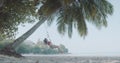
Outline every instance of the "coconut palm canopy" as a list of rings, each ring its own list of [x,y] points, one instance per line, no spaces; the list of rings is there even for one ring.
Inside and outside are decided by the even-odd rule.
[[[80,36],[84,36],[83,37],[87,35],[87,28],[86,21],[90,22],[95,25],[95,26],[99,28],[103,26],[107,26],[107,22],[106,20],[107,16],[112,14],[113,12],[113,8],[111,4],[106,0],[0,0],[1,1],[0,6],[0,31],[1,29],[0,33],[3,34],[9,35],[10,38],[18,28],[17,26],[21,23],[25,23],[29,21],[24,19],[28,18],[28,15],[30,18],[31,14],[33,16],[35,16],[35,5],[39,3],[41,6],[39,10],[38,11],[38,15],[39,13],[40,17],[42,16],[47,16],[48,18],[48,23],[50,24],[55,20],[51,20],[56,17],[58,18],[56,22],[57,22],[58,30],[60,34],[65,34],[65,32],[68,32],[69,37],[73,36],[72,35],[73,28],[75,28],[80,34]]]
[[[57,20],[58,29],[59,33],[64,34],[66,33],[64,32],[68,32],[68,36],[71,37],[72,35],[73,28],[74,28],[79,31],[80,36],[84,36],[83,37],[87,35],[87,28],[86,21],[90,22],[91,23],[97,27],[100,28],[103,26],[107,27],[105,26],[107,26],[107,19],[106,21],[107,16],[112,14],[113,12],[113,8],[111,4],[112,3],[110,3],[106,0],[47,0],[43,2],[43,4],[39,10],[39,13],[40,15],[51,16],[54,18],[56,15],[58,19]],[[48,21],[49,25],[52,21]]]

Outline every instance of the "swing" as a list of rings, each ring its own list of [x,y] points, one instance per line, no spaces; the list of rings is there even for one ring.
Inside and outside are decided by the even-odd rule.
[[[44,43],[47,44],[50,48],[52,48],[52,49],[57,48],[59,52],[64,53],[61,51],[60,47],[56,45],[52,44],[51,39],[47,29],[47,26],[45,26],[45,23],[44,26],[45,26],[45,30],[46,30],[47,38],[44,39]],[[49,38],[47,39],[47,38]],[[50,39],[48,40],[48,39]]]

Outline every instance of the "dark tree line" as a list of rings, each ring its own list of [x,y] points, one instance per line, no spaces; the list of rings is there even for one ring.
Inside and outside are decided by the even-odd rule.
[[[63,52],[58,51],[57,49],[53,49],[51,48],[47,45],[46,45],[42,42],[40,42],[36,43],[36,44],[30,41],[25,41],[24,43],[20,44],[21,45],[16,48],[16,52],[22,54],[32,54],[30,53],[35,54],[67,54],[68,53],[68,49],[63,45],[60,45],[60,47],[62,51]],[[5,46],[14,41],[12,40],[8,39],[10,40],[4,40],[0,41],[0,49],[1,49]],[[40,43],[40,44],[39,45],[39,43]],[[41,46],[42,46],[42,47],[41,48]]]

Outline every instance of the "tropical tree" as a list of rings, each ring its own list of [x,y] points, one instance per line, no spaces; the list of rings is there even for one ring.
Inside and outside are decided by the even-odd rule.
[[[113,12],[113,8],[111,4],[106,0],[43,0],[37,1],[39,0],[33,0],[41,3],[42,3],[40,9],[39,8],[38,13],[40,17],[39,17],[40,19],[38,23],[34,26],[27,32],[17,39],[11,44],[4,48],[2,51],[7,52],[5,51],[9,52],[13,52],[14,49],[27,38],[43,23],[47,20],[47,21],[50,25],[53,21],[52,18],[54,18],[56,15],[56,18],[58,18],[57,22],[58,28],[59,33],[64,34],[66,33],[64,32],[68,32],[68,36],[71,37],[72,35],[73,28],[74,28],[79,31],[80,36],[85,37],[87,34],[87,27],[86,23],[87,21],[95,25],[96,27],[101,28],[103,26],[107,27],[107,19],[106,21],[107,16],[112,14]]]
[[[36,6],[35,8],[35,2],[34,1],[24,0],[0,0],[0,36],[2,39],[1,40],[5,38],[14,38],[15,35],[18,28],[18,25],[28,22],[28,23],[31,22],[32,22],[33,17],[32,19],[29,17],[32,17],[30,16],[35,17],[35,10]],[[2,53],[1,51],[0,53]]]
[[[32,16],[35,16],[35,7],[34,2],[25,0],[0,0],[0,36],[4,38],[14,38],[15,35],[17,30],[18,30],[18,25],[28,22],[32,22],[33,21],[29,18]]]

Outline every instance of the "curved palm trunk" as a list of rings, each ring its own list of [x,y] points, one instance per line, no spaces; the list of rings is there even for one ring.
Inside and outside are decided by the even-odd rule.
[[[24,40],[28,38],[35,30],[36,32],[36,30],[41,24],[45,22],[46,18],[45,17],[42,19],[37,23],[29,30],[21,36],[18,38],[12,43],[5,47],[6,48],[12,49],[13,50],[23,42],[24,42]]]
[[[26,39],[35,31],[36,31],[36,30],[41,24],[45,22],[46,18],[44,16],[43,19],[42,19],[29,30],[21,36],[18,38],[12,43],[7,46],[5,46],[1,51],[0,49],[0,54],[11,56],[18,57],[22,57],[22,55],[16,52],[15,49],[17,46],[18,46]]]

